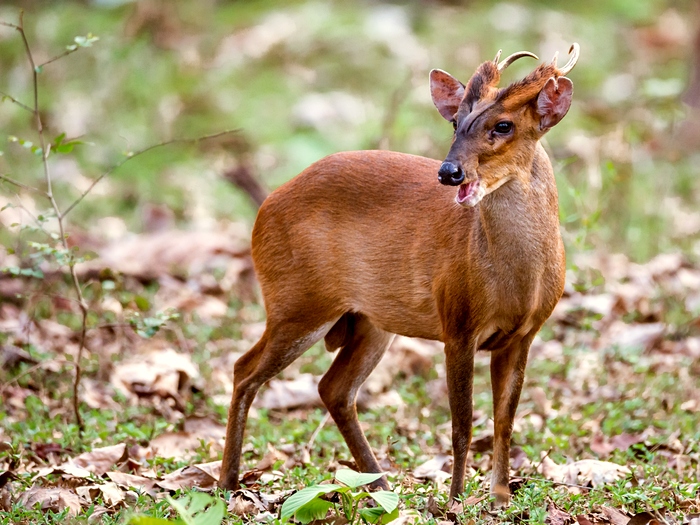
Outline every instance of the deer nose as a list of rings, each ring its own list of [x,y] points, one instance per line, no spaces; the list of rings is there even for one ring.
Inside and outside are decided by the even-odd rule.
[[[465,178],[465,174],[461,167],[458,166],[451,162],[445,161],[442,164],[438,172],[438,180],[442,185],[457,186],[463,183]]]

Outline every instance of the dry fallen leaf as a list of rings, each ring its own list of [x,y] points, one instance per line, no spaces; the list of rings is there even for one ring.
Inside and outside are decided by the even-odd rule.
[[[45,478],[52,474],[60,474],[64,479],[79,478],[88,478],[93,475],[93,471],[83,468],[71,463],[67,463],[62,465],[53,467],[46,467],[39,470],[36,474],[34,479],[41,478]]]
[[[631,473],[628,467],[609,462],[587,459],[574,462],[570,464],[560,465],[556,464],[549,456],[544,456],[537,470],[541,473],[548,479],[556,482],[581,485],[585,486],[589,483],[594,487],[615,481],[622,478]]]
[[[628,522],[627,525],[661,525],[661,523],[653,513],[647,512],[643,512],[633,516]]]
[[[226,426],[221,424],[209,417],[199,417],[191,416],[186,419],[184,423],[184,430],[205,440],[213,443],[220,440],[223,441],[226,434]]]
[[[616,346],[620,348],[641,348],[647,351],[651,350],[662,338],[666,330],[666,325],[663,323],[642,323],[628,324],[621,321],[616,321],[608,328],[605,339],[606,346]]]
[[[171,348],[153,350],[145,355],[140,354],[123,361],[115,366],[110,380],[115,387],[128,397],[158,396],[164,398],[174,399],[180,406],[185,406],[180,394],[184,387],[199,378],[199,369],[193,362],[190,355],[177,352]]]
[[[141,476],[115,471],[106,473],[107,477],[113,482],[127,490],[134,488],[141,492],[144,492],[153,495],[153,491],[156,481],[152,479]]]
[[[153,450],[156,456],[166,458],[173,458],[185,461],[190,459],[196,455],[196,451],[201,445],[200,437],[186,432],[166,432],[156,437],[150,441],[150,446]]]
[[[102,493],[104,502],[109,506],[113,507],[119,504],[124,501],[125,497],[124,491],[120,488],[119,488],[115,482],[108,482],[100,485],[99,484],[99,488]]]
[[[83,468],[99,476],[101,476],[113,469],[116,464],[126,461],[128,457],[128,452],[125,444],[121,444],[93,449],[92,451],[81,454],[72,460],[73,464]]]
[[[644,441],[644,434],[633,434],[623,433],[607,439],[607,437],[600,433],[596,433],[593,437],[590,446],[591,450],[600,456],[604,457],[616,450],[626,450],[633,445]]]
[[[46,488],[34,486],[22,493],[19,499],[19,503],[26,508],[32,508],[38,505],[41,510],[49,510],[55,512],[60,512],[67,508],[70,515],[75,516],[79,513],[82,507],[81,501],[78,495],[70,490],[62,488]]]
[[[304,407],[322,406],[322,402],[318,393],[318,383],[321,378],[310,374],[299,374],[298,377],[292,380],[284,380],[274,379],[269,382],[267,389],[258,396],[253,404],[255,407],[271,409],[290,409]]]
[[[117,410],[121,407],[114,399],[114,389],[110,384],[88,378],[82,379],[83,393],[80,399],[93,409],[104,409]]]
[[[228,503],[228,511],[239,516],[243,516],[253,514],[270,511],[270,505],[266,504],[260,496],[253,491],[245,489],[240,489],[231,495],[231,498]]]
[[[219,480],[222,463],[221,459],[217,461],[196,464],[195,467],[203,472],[215,480]]]
[[[114,272],[135,276],[143,280],[157,279],[161,275],[193,276],[213,268],[224,268],[234,260],[244,261],[245,265],[240,269],[241,273],[250,267],[248,242],[242,230],[226,231],[183,231],[171,230],[147,234],[134,235],[118,240],[99,250],[99,258],[75,266],[81,276],[98,273],[106,268]]]
[[[156,485],[167,490],[171,490],[186,489],[196,487],[203,489],[210,489],[215,487],[219,478],[211,476],[211,472],[206,469],[201,469],[196,466],[187,466],[171,473],[163,477],[163,479],[157,482]]]
[[[255,467],[254,470],[265,471],[270,469],[279,461],[284,461],[288,459],[288,456],[274,448],[274,447],[270,442],[267,445],[268,451],[266,455],[261,459]]]
[[[413,477],[419,479],[426,479],[442,483],[451,477],[451,473],[447,471],[451,465],[452,461],[452,457],[444,454],[440,454],[423,463],[415,468],[412,473]]]
[[[627,525],[630,520],[629,516],[625,514],[621,511],[607,506],[602,506],[601,510],[608,519],[612,525]]]
[[[103,506],[99,505],[93,505],[92,511],[90,515],[87,520],[89,525],[95,525],[103,522],[102,516],[110,512],[110,510]]]
[[[557,507],[555,503],[550,501],[547,508],[547,515],[544,522],[548,525],[566,525],[575,521],[573,517],[568,513],[558,507]]]

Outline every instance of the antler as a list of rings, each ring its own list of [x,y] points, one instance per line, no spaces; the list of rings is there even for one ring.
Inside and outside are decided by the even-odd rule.
[[[494,61],[497,65],[499,72],[503,71],[515,61],[521,58],[528,57],[535,58],[537,61],[538,57],[532,53],[525,51],[521,51],[513,54],[509,56],[505,59],[499,63],[498,60],[500,57],[501,51],[499,50]]]
[[[509,104],[516,106],[528,100],[537,95],[547,81],[552,77],[556,78],[565,75],[572,70],[578,59],[580,49],[578,43],[573,43],[569,51],[570,58],[566,65],[560,69],[557,66],[557,53],[550,64],[542,64],[523,79],[499,91],[497,87],[502,72],[516,60],[524,57],[539,58],[530,52],[522,51],[513,54],[499,62],[502,51],[498,51],[493,61],[486,61],[479,66],[468,82],[466,88],[465,100],[478,101],[488,97],[505,101]]]
[[[573,69],[577,62],[579,57],[580,47],[578,43],[573,43],[569,51],[569,54],[572,55],[571,57],[565,66],[559,70],[561,75],[565,75]],[[556,65],[556,62],[553,64]]]

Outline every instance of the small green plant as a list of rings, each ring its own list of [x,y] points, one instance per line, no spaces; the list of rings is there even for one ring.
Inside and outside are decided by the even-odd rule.
[[[321,498],[325,495],[335,493],[339,496],[340,504],[340,510],[349,523],[388,523],[398,517],[398,495],[390,491],[369,492],[365,491],[353,492],[357,488],[375,481],[381,477],[384,473],[358,473],[349,469],[343,469],[336,472],[335,479],[342,484],[313,485],[300,490],[285,501],[281,510],[281,518],[284,523],[292,517],[305,524],[317,519],[323,519],[332,507],[337,507],[334,502]],[[373,507],[360,505],[370,497],[379,506]]]
[[[168,321],[180,318],[179,315],[173,308],[169,308],[162,311],[158,311],[151,317],[143,317],[137,312],[133,313],[129,319],[129,323],[135,332],[142,337],[147,339],[153,337]]]
[[[129,520],[128,525],[169,525],[173,523],[182,523],[186,525],[220,525],[223,521],[225,510],[225,505],[223,501],[217,498],[201,492],[194,492],[176,500],[168,496],[166,499],[171,506],[177,513],[180,518],[176,521],[172,521],[162,518],[147,516],[134,516]]]

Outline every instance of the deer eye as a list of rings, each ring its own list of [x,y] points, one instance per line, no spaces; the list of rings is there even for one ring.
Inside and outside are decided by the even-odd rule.
[[[494,131],[499,134],[507,134],[511,132],[513,128],[513,123],[510,121],[499,121],[494,127]]]
[[[457,128],[457,123],[456,119],[453,119],[451,122],[453,126],[453,128],[456,132]]]

